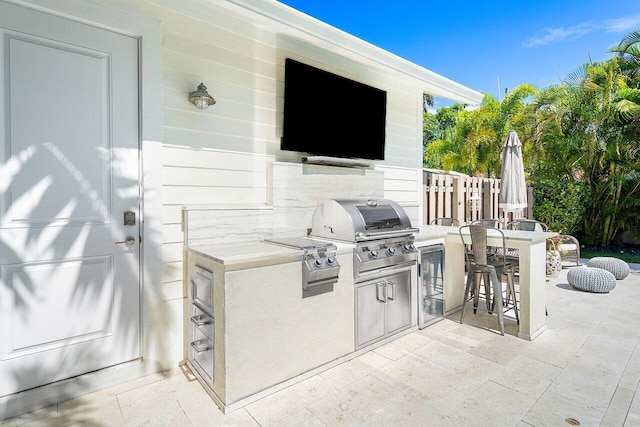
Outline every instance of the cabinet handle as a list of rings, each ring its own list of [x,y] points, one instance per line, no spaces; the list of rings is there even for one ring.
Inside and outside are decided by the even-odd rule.
[[[202,339],[197,341],[191,342],[191,345],[196,352],[198,353],[202,353],[210,349],[210,346],[200,347]]]
[[[192,323],[193,323],[199,328],[200,328],[208,324],[212,323],[213,319],[212,318],[206,315],[202,314],[200,315],[196,315],[192,317],[191,318]]]
[[[386,303],[386,288],[384,284],[384,282],[380,282],[376,283],[376,299],[380,302]],[[382,298],[381,296],[382,293]]]
[[[385,287],[389,289],[390,289],[391,292],[389,292],[388,300],[396,300],[396,283],[394,282],[389,282],[391,281],[387,282]]]
[[[191,298],[194,299],[196,298],[196,284],[194,280],[192,279],[190,280],[191,288]]]

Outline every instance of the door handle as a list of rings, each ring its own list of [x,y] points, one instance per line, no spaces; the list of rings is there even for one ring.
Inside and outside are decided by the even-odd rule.
[[[134,245],[135,245],[136,241],[134,237],[127,237],[124,241],[116,242],[114,243],[117,244],[123,244],[128,248],[129,248]]]

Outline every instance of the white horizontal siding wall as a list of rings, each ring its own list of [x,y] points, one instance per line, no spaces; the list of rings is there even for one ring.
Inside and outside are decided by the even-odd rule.
[[[179,146],[165,145],[162,152],[163,174],[163,205],[163,293],[166,299],[184,298],[183,285],[183,248],[182,207],[186,205],[211,205],[244,206],[248,205],[267,206],[269,190],[267,168],[273,158],[269,156],[209,149],[197,149]],[[221,232],[229,234],[230,230]]]
[[[162,34],[162,67],[163,189],[163,291],[165,299],[184,298],[183,287],[181,210],[184,205],[203,204],[222,204],[239,205],[267,203],[266,176],[266,157],[260,155],[277,149],[276,133],[277,87],[274,42],[267,39],[276,37],[274,33],[266,33],[237,14],[224,12],[220,7],[225,1],[134,1],[127,2],[111,1],[121,7],[131,8],[160,22]],[[198,110],[186,99],[200,82],[204,82],[218,103],[207,110]]]
[[[422,116],[421,105],[422,93],[419,83],[403,75],[385,70],[381,65],[291,29],[250,12],[236,13],[240,9],[223,1],[188,0],[177,2],[165,0],[147,1],[135,0],[130,3],[139,11],[159,21],[162,29],[163,139],[165,146],[163,157],[164,242],[163,287],[166,299],[182,297],[182,241],[180,208],[184,205],[228,204],[232,205],[267,204],[267,176],[264,168],[268,158],[298,162],[302,154],[280,151],[279,146],[282,126],[284,62],[286,56],[388,91],[386,159],[378,165],[421,168],[422,154],[421,130]],[[414,203],[416,198],[409,195],[410,180],[392,178],[385,185],[385,196],[401,202],[414,217],[418,217]],[[206,110],[197,110],[187,99],[187,94],[203,81],[218,103]]]
[[[224,1],[203,1],[187,0],[179,2],[133,0],[138,9],[160,21],[163,32],[163,126],[165,143],[200,148],[208,148],[273,155],[279,160],[299,160],[301,153],[281,152],[279,148],[282,126],[284,59],[289,57],[387,91],[387,129],[386,158],[381,164],[420,168],[422,156],[421,128],[422,116],[421,106],[422,85],[414,79],[384,67],[350,51],[344,50]],[[188,92],[193,90],[203,81],[218,103],[207,110],[197,110],[187,100]]]

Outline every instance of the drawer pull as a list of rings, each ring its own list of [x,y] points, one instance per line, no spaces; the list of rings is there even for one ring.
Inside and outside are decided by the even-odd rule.
[[[193,323],[199,328],[200,328],[213,322],[213,319],[209,316],[202,314],[200,315],[196,315],[192,317],[191,318],[192,323]]]
[[[204,340],[199,340],[197,341],[191,342],[191,345],[196,352],[198,353],[202,353],[206,351],[211,349],[211,347],[209,346],[200,347],[200,346]]]

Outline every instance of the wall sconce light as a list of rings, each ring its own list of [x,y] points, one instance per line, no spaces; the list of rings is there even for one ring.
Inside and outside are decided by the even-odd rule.
[[[206,86],[202,83],[199,84],[196,91],[190,92],[189,97],[189,102],[193,103],[198,109],[205,109],[212,105],[216,103],[215,99],[207,92]]]

